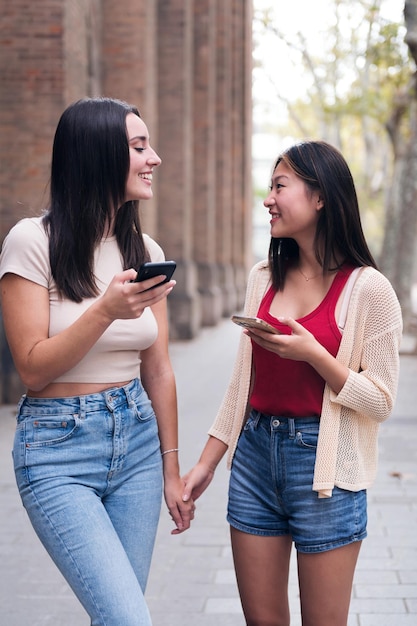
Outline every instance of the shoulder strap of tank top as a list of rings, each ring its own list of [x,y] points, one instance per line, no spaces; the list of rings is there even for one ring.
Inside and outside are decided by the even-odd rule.
[[[356,267],[351,273],[347,282],[339,315],[338,324],[339,329],[343,330],[345,325],[348,309],[351,294],[358,275],[362,267]]]

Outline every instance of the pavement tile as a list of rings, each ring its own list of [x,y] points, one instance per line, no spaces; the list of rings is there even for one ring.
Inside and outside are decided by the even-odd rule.
[[[241,607],[240,602],[238,598],[234,598],[224,597],[216,598],[210,597],[206,603],[205,612],[210,613],[222,614],[225,613],[232,613],[241,614]]]
[[[413,583],[414,581],[401,580],[398,572],[394,570],[382,570],[376,569],[370,570],[360,569],[356,569],[355,574],[355,579],[354,594],[357,594],[357,591],[366,585],[378,584],[379,585],[397,585],[401,583]]]
[[[395,617],[392,615],[376,614],[371,615],[364,615],[360,617],[359,626],[416,626],[416,616],[408,614],[409,615],[395,615]]]
[[[215,577],[215,583],[221,585],[227,584],[231,584],[235,585],[236,583],[236,578],[234,569],[230,569],[221,569],[217,570]]]
[[[399,579],[402,584],[408,584],[413,583],[417,584],[417,558],[416,560],[416,569],[409,571],[401,571],[403,570],[398,571]]]
[[[411,599],[417,599],[417,585],[409,584],[364,584],[356,587],[356,598],[383,598],[387,599],[392,598],[401,598],[406,600]]]
[[[405,600],[408,611],[415,614],[416,623],[417,625],[417,599],[415,598],[406,598],[406,600]]]
[[[351,603],[350,612],[360,614],[358,615],[367,614],[373,614],[375,613],[395,615],[401,615],[407,612],[405,600],[401,598],[375,598],[371,597],[365,598],[359,598],[353,597]],[[393,626],[394,620],[393,622],[391,626]]]

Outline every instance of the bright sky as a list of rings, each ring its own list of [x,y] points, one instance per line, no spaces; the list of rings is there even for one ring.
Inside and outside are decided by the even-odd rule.
[[[254,82],[255,122],[258,102],[274,102],[276,107],[276,93],[277,87],[286,98],[294,98],[302,96],[306,78],[305,71],[301,63],[294,65],[288,58],[288,49],[272,34],[264,35],[255,50],[255,59],[259,60],[262,66],[254,71]],[[334,19],[333,13],[329,8],[333,3],[328,0],[254,0],[254,10],[270,8],[274,17],[274,26],[288,38],[300,31],[307,42],[310,54],[320,53],[323,48],[323,37]],[[400,0],[381,0],[381,15],[391,21],[403,22],[403,10],[404,2]],[[258,112],[263,118],[265,115],[265,105]],[[360,28],[360,17],[358,16],[358,28]],[[270,84],[272,77],[274,85]]]

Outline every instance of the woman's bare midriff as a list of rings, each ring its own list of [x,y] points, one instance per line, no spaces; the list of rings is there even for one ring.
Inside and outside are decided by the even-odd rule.
[[[53,398],[70,397],[100,393],[106,390],[116,387],[121,387],[127,385],[131,380],[126,381],[111,383],[52,383],[48,385],[40,391],[27,390],[27,397],[44,398]]]

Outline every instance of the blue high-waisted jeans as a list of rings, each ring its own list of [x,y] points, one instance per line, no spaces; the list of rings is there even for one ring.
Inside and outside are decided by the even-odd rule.
[[[144,595],[160,512],[162,493],[162,465],[156,419],[149,399],[140,382],[136,379],[124,387],[110,389],[102,393],[66,398],[40,399],[23,396],[19,404],[13,454],[16,478],[21,497],[35,531],[91,618],[91,626],[149,626],[151,622]]]

